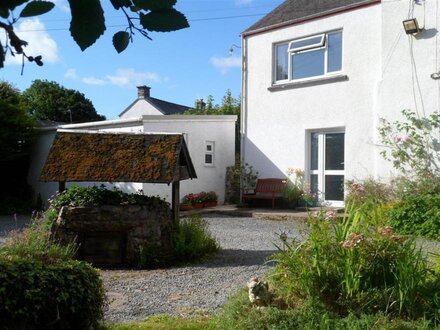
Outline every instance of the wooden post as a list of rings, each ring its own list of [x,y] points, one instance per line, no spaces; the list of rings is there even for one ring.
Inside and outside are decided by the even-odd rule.
[[[59,181],[58,184],[58,192],[61,193],[65,191],[66,189],[66,182],[64,181]]]
[[[174,224],[177,224],[179,221],[180,213],[179,215],[180,201],[180,181],[176,181],[172,183],[172,215]]]

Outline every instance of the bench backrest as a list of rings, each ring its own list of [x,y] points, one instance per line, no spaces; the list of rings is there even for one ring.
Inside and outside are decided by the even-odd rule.
[[[265,179],[258,179],[257,182],[255,190],[256,193],[282,193],[286,183],[286,179],[272,178],[267,178]]]

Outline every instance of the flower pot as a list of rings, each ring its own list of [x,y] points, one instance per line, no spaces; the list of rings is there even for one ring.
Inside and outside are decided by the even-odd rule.
[[[204,204],[202,203],[195,203],[197,204],[193,204],[193,208],[196,209],[200,209],[204,207]]]
[[[192,209],[193,208],[191,204],[180,204],[180,211],[187,211]]]
[[[204,205],[204,207],[213,207],[217,206],[217,202],[205,202]]]

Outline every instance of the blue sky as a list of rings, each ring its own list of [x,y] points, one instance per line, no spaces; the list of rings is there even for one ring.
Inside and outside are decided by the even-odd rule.
[[[240,49],[235,48],[233,56],[228,55],[232,44],[241,45],[240,33],[280,4],[283,0],[178,0],[176,8],[187,16],[191,28],[169,33],[151,33],[152,41],[137,34],[134,41],[123,53],[119,54],[114,50],[111,40],[114,33],[125,28],[125,22],[121,12],[114,10],[109,1],[101,0],[106,18],[107,31],[94,45],[82,52],[70,36],[68,29],[70,20],[69,8],[66,0],[57,0],[55,8],[48,14],[29,20],[20,20],[16,28],[22,38],[30,43],[25,52],[29,55],[43,55],[44,67],[39,67],[32,63],[27,63],[21,77],[21,60],[8,58],[5,68],[0,70],[0,79],[10,82],[23,91],[36,79],[45,79],[57,82],[65,87],[75,89],[85,94],[93,103],[98,112],[110,119],[116,118],[136,97],[136,86],[144,84],[151,87],[151,96],[180,104],[193,106],[196,99],[213,95],[216,103],[220,103],[225,91],[229,88],[236,97],[240,95],[241,77],[241,68]]]

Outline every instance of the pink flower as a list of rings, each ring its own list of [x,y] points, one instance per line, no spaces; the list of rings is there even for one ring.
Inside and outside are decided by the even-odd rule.
[[[324,219],[327,220],[335,220],[337,217],[337,212],[334,210],[329,210],[325,212],[325,216]]]
[[[396,135],[395,137],[394,135],[394,142],[396,143],[400,143],[402,139],[400,136]]]
[[[407,143],[411,141],[411,136],[407,135],[405,135],[402,137],[401,138],[404,143]]]

